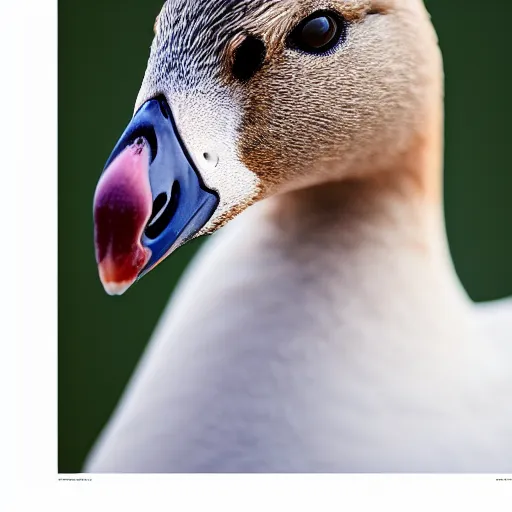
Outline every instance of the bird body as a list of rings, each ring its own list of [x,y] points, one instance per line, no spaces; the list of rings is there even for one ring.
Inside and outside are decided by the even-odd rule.
[[[462,290],[448,260],[439,213],[419,208],[425,215],[407,215],[415,206],[388,201],[379,193],[380,211],[371,192],[366,203],[359,189],[340,203],[332,189],[309,191],[311,210],[304,211],[305,197],[278,197],[264,201],[242,214],[210,241],[191,268],[163,316],[141,364],[90,464],[89,471],[133,472],[510,472],[512,461],[512,373],[510,369],[510,309],[504,307],[502,322],[491,317],[500,306],[478,312]],[[500,331],[506,339],[497,344],[495,333]],[[310,235],[304,238],[304,222]],[[330,194],[334,202],[325,204]]]

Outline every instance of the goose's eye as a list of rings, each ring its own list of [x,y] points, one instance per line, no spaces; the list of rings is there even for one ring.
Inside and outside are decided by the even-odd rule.
[[[289,42],[291,47],[310,53],[324,53],[333,48],[345,35],[346,24],[345,20],[335,13],[329,12],[321,11],[314,13],[302,21],[291,33]]]

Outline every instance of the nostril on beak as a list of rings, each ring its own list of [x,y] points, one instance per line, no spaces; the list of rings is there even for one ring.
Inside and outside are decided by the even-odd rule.
[[[148,225],[151,225],[157,216],[158,215],[160,214],[162,209],[164,208],[167,203],[167,194],[165,193],[160,193],[153,202],[152,211],[150,218],[148,221]]]
[[[180,194],[180,185],[178,181],[174,181],[169,198],[167,193],[161,193],[154,199],[152,213],[144,232],[149,239],[153,240],[159,237],[170,223],[176,212],[178,207]]]

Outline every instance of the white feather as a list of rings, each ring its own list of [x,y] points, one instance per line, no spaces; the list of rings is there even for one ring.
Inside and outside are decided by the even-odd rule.
[[[361,221],[340,225],[341,220],[309,219],[301,238],[272,211],[279,197],[251,207],[210,241],[188,273],[163,316],[148,349],[114,417],[87,463],[89,472],[512,472],[512,375],[510,302],[493,308],[473,308],[456,279],[447,252],[439,214],[425,210],[423,218],[407,214],[407,206],[389,202],[388,206],[400,220],[388,226]],[[428,249],[415,248],[414,240],[425,240]]]

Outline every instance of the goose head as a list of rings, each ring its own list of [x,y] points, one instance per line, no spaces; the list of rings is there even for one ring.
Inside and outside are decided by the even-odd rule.
[[[108,294],[120,294],[187,240],[213,232],[254,203],[267,197],[335,180],[405,175],[412,177],[419,187],[435,195],[436,180],[422,169],[433,168],[427,161],[438,158],[440,151],[432,151],[432,144],[440,145],[442,81],[441,60],[435,34],[422,0],[167,0],[157,18],[149,60],[132,119],[112,153],[99,180],[94,200],[95,246],[101,280]]]

